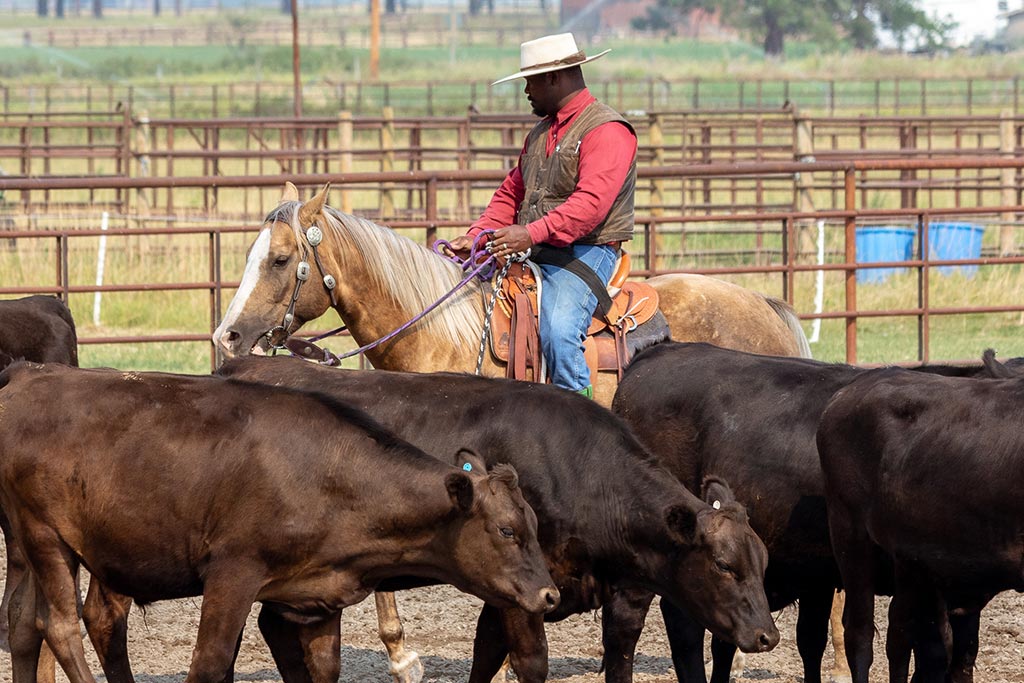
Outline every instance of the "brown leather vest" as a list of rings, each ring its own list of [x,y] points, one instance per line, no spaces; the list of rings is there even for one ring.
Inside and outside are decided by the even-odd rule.
[[[529,134],[521,162],[521,170],[525,187],[524,198],[517,215],[517,223],[524,225],[540,218],[566,201],[575,188],[578,178],[579,148],[582,138],[599,125],[613,121],[623,124],[636,136],[634,128],[613,109],[602,103],[595,101],[577,114],[550,157],[546,156],[546,140],[551,121],[548,117],[537,124]],[[636,182],[636,158],[605,219],[590,233],[577,240],[577,244],[602,244],[632,239],[634,212],[634,194]]]

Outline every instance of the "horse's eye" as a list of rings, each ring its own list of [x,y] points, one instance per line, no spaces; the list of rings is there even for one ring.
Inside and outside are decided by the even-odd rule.
[[[282,255],[277,257],[274,261],[273,266],[276,267],[282,267],[286,265],[290,259],[287,255]]]
[[[506,538],[513,538],[515,534],[512,528],[508,527],[501,527],[500,530],[501,535]]]

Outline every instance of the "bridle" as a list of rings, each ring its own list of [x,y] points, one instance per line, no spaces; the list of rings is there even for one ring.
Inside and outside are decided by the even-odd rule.
[[[285,343],[290,335],[290,327],[294,319],[294,313],[296,305],[302,286],[309,278],[311,269],[308,259],[309,250],[300,241],[301,259],[296,268],[296,281],[290,301],[287,307],[281,323],[267,331],[263,336],[267,338],[270,348],[276,351],[286,349]],[[317,249],[323,239],[323,232],[317,225],[313,224],[302,233],[313,254],[314,261],[322,277],[322,282],[330,297],[332,306],[337,308],[337,301],[335,291],[337,280],[331,274],[326,273]]]

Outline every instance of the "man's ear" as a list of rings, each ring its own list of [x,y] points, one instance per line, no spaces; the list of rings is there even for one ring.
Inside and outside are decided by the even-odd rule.
[[[457,472],[446,475],[445,482],[446,489],[451,500],[456,509],[464,514],[468,514],[472,509],[475,495],[472,481],[468,475],[462,472]]]

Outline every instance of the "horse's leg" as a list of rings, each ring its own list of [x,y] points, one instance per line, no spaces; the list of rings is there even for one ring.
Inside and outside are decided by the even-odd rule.
[[[375,592],[374,596],[378,620],[379,636],[387,651],[390,662],[389,670],[397,683],[419,683],[423,676],[423,666],[416,651],[406,651],[404,633],[393,592]]]
[[[340,612],[320,622],[300,625],[290,621],[264,606],[258,616],[258,625],[285,683],[336,683],[340,672]]]
[[[796,642],[803,663],[805,683],[821,683],[822,679],[821,675],[822,661],[828,638],[828,627],[830,614],[833,610],[833,597],[836,593],[832,587],[819,585],[802,593],[799,598],[798,616],[796,628]]]
[[[677,676],[682,683],[705,683],[707,679],[704,664],[704,642],[705,628],[690,617],[688,613],[672,604],[668,599],[662,598],[659,603],[665,624],[673,663]]]
[[[134,683],[133,675],[131,671],[127,645],[127,635],[128,617],[132,603],[131,598],[115,593],[107,588],[94,577],[91,577],[82,615],[92,644],[109,683]]]
[[[831,678],[832,683],[850,683],[852,676],[846,654],[844,629],[842,619],[846,601],[846,593],[842,591],[835,591],[833,596],[830,620],[834,659]]]
[[[654,594],[642,589],[618,588],[613,595],[602,607],[602,638],[604,649],[603,665],[606,683],[628,683],[632,681],[635,652]]]

